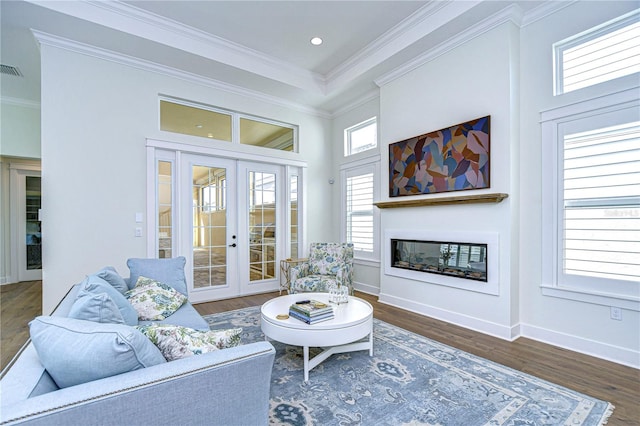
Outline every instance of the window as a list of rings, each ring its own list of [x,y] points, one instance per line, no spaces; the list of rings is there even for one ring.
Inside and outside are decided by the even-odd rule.
[[[554,93],[558,95],[631,74],[640,72],[640,24],[638,20],[640,16],[640,10],[636,10],[623,16],[557,43],[553,45],[554,53],[555,81]]]
[[[202,137],[224,141],[231,142],[232,138],[232,118],[231,114],[220,110],[208,109],[161,100],[160,103],[160,129],[165,131]]]
[[[374,260],[378,260],[378,212],[373,203],[376,195],[377,169],[378,162],[343,170],[344,204],[344,240],[354,243],[354,256],[358,258]]]
[[[344,151],[346,157],[357,153],[376,148],[377,146],[377,122],[375,117],[349,128],[345,129],[344,142]]]
[[[279,150],[288,151],[293,151],[294,147],[294,129],[291,127],[286,127],[282,125],[258,121],[245,118],[240,118],[240,143],[249,145],[266,147]]]
[[[209,106],[183,101],[160,99],[160,130],[228,142],[261,147],[285,151],[296,151],[297,126],[265,119]]]
[[[564,135],[563,199],[564,209],[564,231],[563,242],[564,250],[563,269],[565,274],[607,278],[617,280],[636,280],[640,274],[640,121],[573,134]]]
[[[543,293],[551,295],[637,310],[640,309],[640,102],[636,88],[544,112],[542,118],[544,165],[543,176]]]

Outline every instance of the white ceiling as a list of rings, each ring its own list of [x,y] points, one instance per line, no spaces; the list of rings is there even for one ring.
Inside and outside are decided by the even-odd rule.
[[[0,6],[2,44],[0,52],[1,64],[17,66],[25,77],[1,76],[1,94],[4,99],[21,99],[38,103],[39,99],[39,54],[32,30],[41,38],[98,49],[185,72],[209,82],[229,85],[277,99],[330,113],[367,96],[376,88],[375,80],[387,75],[425,52],[436,50],[447,41],[508,10],[511,16],[522,17],[526,13],[554,2],[522,0],[352,1],[193,1],[189,0],[159,1],[79,1],[2,0]],[[309,41],[314,35],[324,38],[322,46],[312,46]]]

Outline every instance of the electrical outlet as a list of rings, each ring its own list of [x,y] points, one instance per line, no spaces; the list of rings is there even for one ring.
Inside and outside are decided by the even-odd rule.
[[[142,228],[140,227],[136,227],[135,230],[135,236],[138,237],[142,237]]]
[[[621,308],[612,306],[610,309],[610,313],[611,319],[621,321],[622,319],[622,312]]]

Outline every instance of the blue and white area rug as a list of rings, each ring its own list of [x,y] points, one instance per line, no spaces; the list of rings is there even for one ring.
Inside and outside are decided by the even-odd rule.
[[[363,351],[333,355],[311,371],[308,384],[303,381],[303,366],[302,349],[271,341],[277,351],[272,374],[270,424],[279,425],[443,425],[448,426],[499,425],[522,426],[547,425],[603,425],[614,410],[612,405],[431,340],[379,320],[374,320],[374,354],[371,358],[368,351]],[[204,317],[213,329],[243,327],[242,343],[265,340],[260,328],[259,306]],[[310,349],[312,356],[320,350]]]

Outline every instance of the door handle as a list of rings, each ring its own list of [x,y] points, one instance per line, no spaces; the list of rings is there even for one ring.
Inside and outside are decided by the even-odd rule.
[[[234,244],[229,245],[229,247],[236,247],[236,243],[232,243]]]

